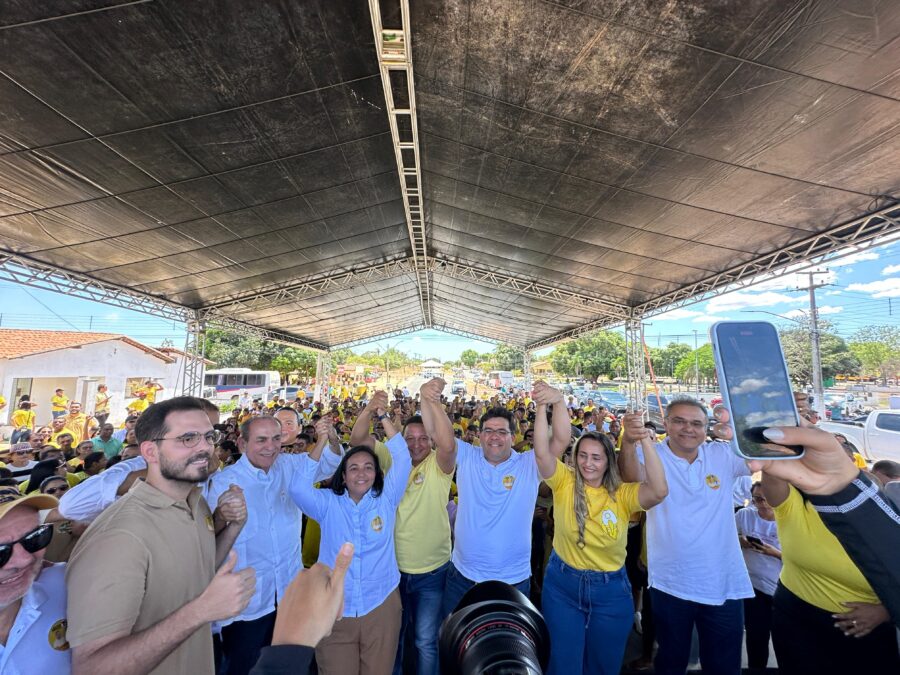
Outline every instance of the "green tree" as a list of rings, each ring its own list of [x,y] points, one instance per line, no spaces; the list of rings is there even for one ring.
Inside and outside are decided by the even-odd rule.
[[[808,320],[801,319],[796,325],[779,331],[782,347],[792,382],[797,386],[804,387],[812,382],[812,346]],[[860,370],[860,361],[850,350],[845,340],[833,332],[833,324],[827,321],[819,321],[820,353],[823,379],[832,378],[839,374],[848,375],[857,375]]]
[[[688,344],[671,342],[665,348],[651,348],[651,360],[654,370],[654,374],[658,377],[674,377],[675,369],[679,362],[692,351]]]
[[[284,347],[258,338],[241,335],[230,331],[215,329],[209,329],[206,334],[206,343],[205,356],[216,363],[216,368],[235,368],[242,367],[257,370],[265,370],[270,369],[271,361],[283,351]]]
[[[499,343],[490,355],[490,361],[495,369],[505,371],[522,370],[524,367],[524,353],[520,350],[510,346]]]
[[[460,361],[466,366],[470,368],[474,367],[480,358],[478,352],[472,349],[465,349],[460,355]]]
[[[612,375],[621,370],[620,366],[624,362],[625,348],[624,338],[621,334],[610,331],[599,331],[556,346],[549,357],[554,370],[568,376],[584,376],[594,379],[601,375]]]
[[[681,382],[685,382],[696,383],[698,368],[701,382],[712,382],[716,376],[715,365],[713,357],[712,345],[708,343],[695,350],[690,350],[689,353],[681,358],[675,367],[674,376]]]
[[[870,326],[862,329],[853,334],[848,348],[859,361],[864,374],[880,378],[885,381],[895,375],[900,365],[900,328],[885,325],[881,326]]]
[[[282,353],[272,359],[268,369],[276,370],[284,377],[289,373],[295,371],[299,371],[301,377],[312,377],[316,375],[317,357],[315,353],[310,351],[296,348],[286,347]]]

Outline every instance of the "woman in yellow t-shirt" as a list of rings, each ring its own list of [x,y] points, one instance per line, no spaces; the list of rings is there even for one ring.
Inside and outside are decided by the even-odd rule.
[[[551,638],[550,675],[568,675],[572,673],[588,673],[599,675],[618,675],[621,669],[626,643],[632,626],[634,609],[630,584],[624,567],[629,519],[632,513],[651,508],[663,500],[668,492],[664,470],[647,431],[641,441],[645,460],[646,477],[643,483],[623,483],[619,475],[613,443],[606,433],[586,432],[574,443],[574,468],[566,466],[550,452],[547,406],[552,403],[554,416],[569,417],[563,394],[543,383],[535,383],[534,397],[537,404],[534,437],[534,451],[540,475],[552,490],[555,522],[552,554],[547,566],[542,593],[542,607]]]
[[[24,401],[19,404],[19,408],[12,413],[10,417],[10,422],[14,429],[11,436],[10,445],[13,445],[18,442],[19,437],[23,435],[23,430],[33,431],[35,424],[35,413],[31,409],[31,403],[28,401]]]
[[[900,660],[895,632],[888,613],[858,568],[849,557],[837,538],[827,529],[815,509],[793,485],[763,472],[762,486],[765,497],[774,510],[782,552],[783,567],[773,600],[772,639],[780,671],[786,673],[865,673],[869,675],[900,673]]]

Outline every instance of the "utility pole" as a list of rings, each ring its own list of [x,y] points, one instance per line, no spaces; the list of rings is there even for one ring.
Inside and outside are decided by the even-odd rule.
[[[810,329],[812,360],[812,375],[814,395],[814,407],[821,419],[825,420],[824,397],[824,390],[822,372],[820,346],[820,334],[818,326],[818,321],[815,290],[826,285],[825,283],[815,284],[815,275],[826,274],[828,270],[814,271],[806,273],[809,278],[808,288],[801,290],[808,290],[810,307]]]
[[[700,394],[700,375],[699,366],[698,343],[698,330],[693,328],[695,347],[695,366],[696,388],[697,397],[699,400]]]

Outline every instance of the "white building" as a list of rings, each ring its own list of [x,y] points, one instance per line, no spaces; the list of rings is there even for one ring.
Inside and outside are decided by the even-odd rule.
[[[104,333],[64,331],[0,329],[0,394],[8,401],[7,406],[0,414],[0,425],[8,425],[9,417],[20,397],[27,393],[36,405],[37,424],[49,424],[51,417],[51,399],[56,388],[63,388],[68,399],[79,401],[88,413],[92,413],[98,384],[107,384],[111,395],[110,420],[117,423],[125,418],[127,404],[134,399],[134,391],[150,378],[163,386],[156,399],[161,400],[180,393],[184,352],[176,349],[149,347],[123,335]]]

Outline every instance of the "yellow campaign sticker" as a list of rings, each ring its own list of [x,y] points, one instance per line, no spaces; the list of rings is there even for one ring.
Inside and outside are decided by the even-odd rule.
[[[507,490],[511,490],[513,486],[516,478],[512,475],[505,475],[502,480],[504,486]]]
[[[380,532],[383,528],[383,520],[379,517],[381,516],[377,516],[372,520],[371,525],[372,529],[376,532]]]
[[[67,619],[59,619],[52,625],[48,634],[48,642],[53,649],[59,651],[65,651],[69,649],[69,644],[67,640]]]
[[[714,474],[710,474],[706,476],[706,482],[709,487],[714,490],[718,490],[720,487],[720,481],[718,477]]]

